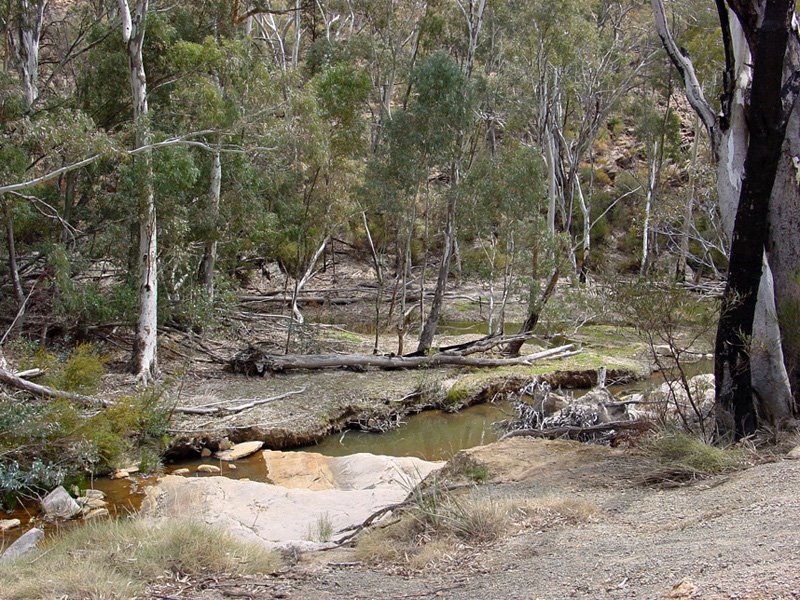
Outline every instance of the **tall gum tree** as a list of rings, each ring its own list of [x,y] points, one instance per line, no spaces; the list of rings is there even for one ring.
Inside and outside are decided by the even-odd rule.
[[[718,115],[707,101],[690,59],[678,46],[669,30],[663,0],[651,0],[657,31],[668,54],[683,79],[688,100],[708,130],[717,164],[718,195],[723,224],[732,242],[728,283],[717,340],[715,373],[719,420],[722,434],[740,437],[753,431],[761,420],[778,423],[796,411],[800,380],[800,341],[796,326],[800,295],[798,268],[800,257],[800,190],[797,185],[795,160],[800,113],[796,101],[799,82],[800,46],[794,3],[788,0],[770,0],[764,3],[716,0],[725,54],[721,108]]]
[[[133,368],[137,378],[146,385],[157,373],[157,296],[158,292],[157,255],[157,220],[153,179],[152,152],[147,148],[136,156],[140,185],[138,201],[139,245],[137,258],[138,278],[139,312],[133,354]],[[132,10],[127,0],[118,0],[122,27],[122,33],[128,57],[130,85],[132,97],[136,148],[148,147],[152,143],[149,119],[147,95],[147,83],[143,60],[143,48],[149,0],[137,0]]]

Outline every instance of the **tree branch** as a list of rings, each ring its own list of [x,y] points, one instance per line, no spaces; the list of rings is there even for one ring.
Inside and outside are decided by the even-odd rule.
[[[680,49],[677,45],[668,26],[663,0],[651,0],[655,21],[656,28],[663,45],[669,57],[683,79],[687,98],[691,106],[697,113],[709,133],[713,148],[716,153],[719,142],[718,124],[715,114],[705,97],[692,62],[684,50]]]

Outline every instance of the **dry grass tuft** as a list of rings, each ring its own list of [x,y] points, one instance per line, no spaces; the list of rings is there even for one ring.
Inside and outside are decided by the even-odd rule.
[[[421,495],[413,505],[398,515],[393,523],[365,532],[358,540],[356,555],[359,560],[375,563],[401,563],[416,571],[457,557],[459,550],[493,543],[522,528],[582,523],[590,520],[600,511],[595,505],[581,499],[557,497],[531,498],[497,498],[474,488],[467,494],[445,493]]]
[[[15,561],[0,565],[0,579],[3,583],[2,596],[4,600],[36,600],[53,598],[74,599],[94,598],[113,599],[129,598],[143,594],[148,586],[164,576],[193,576],[215,574],[239,575],[275,572],[280,566],[278,555],[259,545],[239,540],[227,532],[198,523],[175,521],[158,524],[143,520],[111,520],[89,524],[71,531],[51,541],[40,550]]]

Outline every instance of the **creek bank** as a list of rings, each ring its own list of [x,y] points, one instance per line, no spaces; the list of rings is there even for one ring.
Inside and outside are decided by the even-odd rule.
[[[262,441],[267,449],[282,450],[311,446],[334,434],[349,430],[383,433],[399,427],[405,417],[429,410],[456,412],[474,405],[488,402],[496,397],[521,388],[535,379],[548,382],[552,388],[575,389],[592,388],[597,382],[597,371],[593,369],[560,369],[545,373],[533,374],[530,369],[514,369],[499,373],[465,374],[453,369],[437,369],[436,375],[427,374],[329,372],[324,375],[331,383],[330,389],[325,389],[320,373],[314,374],[311,383],[297,374],[269,378],[269,384],[280,384],[279,391],[301,381],[309,387],[306,392],[295,397],[259,407],[234,419],[202,420],[195,416],[182,416],[166,453],[166,459],[174,461],[197,456],[205,449],[207,453],[224,451],[229,443],[237,444],[252,441]],[[610,368],[607,372],[608,385],[622,385],[643,379],[646,372],[629,368]],[[236,381],[251,393],[270,394],[275,390],[262,380],[239,376]],[[206,389],[197,399],[197,403],[213,401],[223,391],[215,386]],[[331,393],[342,386],[344,377],[353,381],[346,384],[348,391],[339,395]]]

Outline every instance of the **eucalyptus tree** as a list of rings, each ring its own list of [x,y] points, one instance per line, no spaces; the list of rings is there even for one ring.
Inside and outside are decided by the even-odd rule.
[[[44,23],[45,12],[50,0],[17,0],[9,15],[6,16],[8,33],[8,38],[20,76],[26,102],[29,108],[33,106],[39,95],[39,49]]]
[[[669,28],[663,1],[651,0],[657,31],[669,56],[684,81],[687,98],[708,131],[717,163],[717,182],[722,219],[731,241],[728,281],[717,335],[715,371],[719,426],[723,434],[739,437],[752,433],[760,421],[779,422],[797,410],[800,391],[800,337],[797,332],[800,286],[796,275],[800,257],[800,242],[796,233],[800,227],[800,189],[797,185],[796,156],[800,155],[800,109],[796,101],[800,51],[794,2],[783,0],[763,2],[720,0],[716,3],[725,58],[721,102],[718,110],[707,100],[690,56],[680,49]]]
[[[157,347],[158,257],[157,246],[158,236],[156,207],[153,178],[152,151],[145,149],[136,159],[140,185],[138,210],[139,236],[137,261],[139,273],[139,309],[133,355],[133,368],[140,382],[147,384],[157,373]],[[122,27],[122,39],[125,44],[128,60],[130,88],[132,100],[136,148],[147,148],[152,142],[147,90],[147,78],[144,66],[143,48],[148,14],[149,0],[136,0],[132,9],[127,0],[118,0]]]

